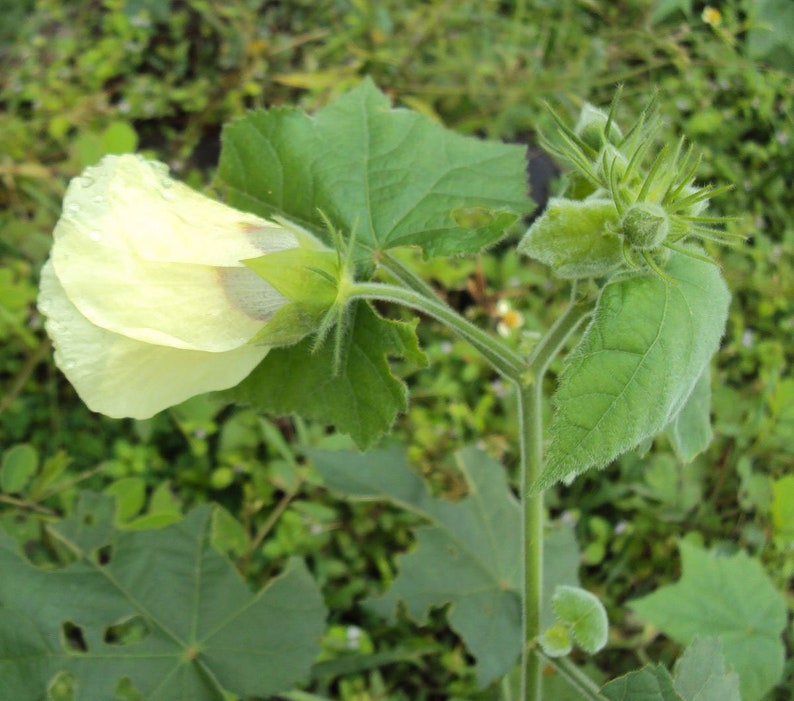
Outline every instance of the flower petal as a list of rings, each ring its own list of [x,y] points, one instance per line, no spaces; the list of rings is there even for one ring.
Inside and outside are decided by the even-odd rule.
[[[46,329],[55,346],[55,361],[90,409],[115,418],[129,417],[143,419],[195,395],[234,386],[246,377],[268,352],[268,347],[246,345],[223,353],[185,350],[139,342],[97,327],[87,320],[70,301],[58,279],[52,264],[48,262],[42,270],[39,310],[47,316]]]
[[[70,183],[64,201],[64,216],[55,229],[55,240],[76,235],[88,235],[102,244],[132,252],[143,259],[220,266],[238,266],[240,260],[296,246],[297,240],[293,234],[279,225],[237,210],[205,196],[185,185],[170,178],[166,164],[146,160],[138,155],[107,156]]]
[[[108,156],[68,186],[63,215],[57,224],[51,258],[59,280],[70,299],[84,317],[102,328],[140,341],[202,351],[225,351],[244,345],[285,302],[283,297],[239,262],[243,259],[297,246],[295,235],[279,226],[217,203],[170,179],[164,165],[129,156]]]
[[[58,278],[70,300],[84,317],[102,328],[140,341],[186,349],[219,352],[245,345],[283,304],[284,298],[254,273],[243,268],[216,268],[211,266],[147,261],[132,253],[98,245],[82,236],[74,236],[66,246],[57,240],[50,255]],[[239,288],[247,289],[245,306],[241,306]]]

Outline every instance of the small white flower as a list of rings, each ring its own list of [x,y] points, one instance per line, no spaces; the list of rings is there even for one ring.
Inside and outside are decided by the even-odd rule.
[[[47,318],[45,326],[55,346],[55,361],[90,409],[115,417],[146,418],[167,407],[204,392],[228,388],[240,382],[267,354],[268,348],[247,343],[287,300],[240,261],[298,246],[297,238],[283,227],[214,201],[169,178],[167,166],[132,155],[108,156],[69,184],[49,259],[42,271],[39,309]]]

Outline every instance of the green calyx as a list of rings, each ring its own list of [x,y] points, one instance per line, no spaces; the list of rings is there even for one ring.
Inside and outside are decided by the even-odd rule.
[[[343,280],[347,279],[347,269],[341,265],[338,253],[319,244],[307,246],[305,240],[297,247],[275,252],[243,262],[287,299],[286,303],[267,322],[251,342],[275,346],[292,345],[308,335],[318,331],[329,311],[339,304],[340,288],[344,287]]]
[[[665,241],[670,231],[670,224],[668,215],[662,206],[651,202],[640,202],[632,205],[627,209],[622,218],[620,228],[622,235],[632,248],[642,251],[649,251],[657,248]]]

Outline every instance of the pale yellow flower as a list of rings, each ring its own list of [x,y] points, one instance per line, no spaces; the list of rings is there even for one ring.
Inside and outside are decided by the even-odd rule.
[[[45,326],[55,346],[55,361],[90,409],[115,417],[145,418],[199,393],[227,388],[240,382],[265,356],[269,348],[248,344],[269,318],[287,301],[240,261],[299,245],[295,235],[281,226],[218,203],[171,179],[166,166],[135,155],[108,156],[70,183],[56,228],[50,258],[42,271],[39,309],[47,318]]]

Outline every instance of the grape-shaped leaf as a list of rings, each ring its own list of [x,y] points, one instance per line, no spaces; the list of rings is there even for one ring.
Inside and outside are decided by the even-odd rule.
[[[399,246],[418,245],[429,255],[475,252],[499,239],[510,224],[533,208],[527,193],[525,148],[461,136],[412,111],[392,108],[387,98],[368,80],[311,116],[293,108],[252,112],[224,128],[218,175],[235,207],[269,217],[280,214],[312,231],[332,245],[325,217],[347,239],[355,241],[353,256],[369,270],[383,251]],[[232,399],[251,403],[264,410],[301,415],[329,423],[350,434],[361,448],[371,446],[406,405],[405,386],[390,373],[385,354],[421,359],[411,327],[384,322],[362,307],[346,327],[342,365],[336,364],[332,342],[315,352],[313,338],[295,347],[272,351],[239,391],[232,391]],[[306,320],[296,319],[290,306],[288,319],[280,318],[278,342],[295,340],[317,323],[310,313]]]
[[[403,450],[375,451],[365,454],[342,452],[313,452],[309,454],[328,487],[354,498],[365,499],[387,499],[428,519],[431,525],[417,529],[417,546],[412,552],[400,558],[400,572],[393,585],[383,597],[368,603],[385,616],[393,615],[398,601],[404,602],[408,614],[416,620],[425,620],[430,608],[452,603],[448,620],[477,660],[477,679],[484,685],[506,673],[521,652],[520,578],[521,560],[520,527],[520,505],[508,487],[504,468],[480,450],[469,448],[456,453],[457,463],[469,487],[469,495],[461,501],[452,502],[432,497],[421,480],[410,470]],[[544,591],[548,602],[555,585],[562,583],[577,584],[578,554],[569,530],[556,528],[547,535],[544,575]],[[550,607],[544,612],[543,625],[551,625],[554,619]]]
[[[594,315],[580,342],[567,359],[554,400],[555,413],[550,426],[551,441],[546,468],[533,488],[543,489],[564,478],[570,479],[589,468],[604,466],[619,455],[662,430],[673,420],[685,405],[720,341],[727,317],[729,294],[718,268],[712,264],[675,252],[664,270],[670,281],[652,272],[618,275],[602,289]]]
[[[224,127],[218,177],[227,185],[231,204],[266,217],[281,215],[320,233],[326,230],[320,210],[348,237],[354,231],[357,250],[371,260],[380,252],[397,246],[418,245],[429,255],[476,252],[499,239],[510,224],[534,207],[527,194],[525,148],[518,146],[483,141],[459,135],[415,112],[391,108],[389,99],[368,80],[311,116],[296,110],[281,109],[253,112]]]
[[[228,561],[209,546],[212,509],[199,506],[178,523],[155,531],[121,532],[112,530],[112,497],[103,497],[108,503],[92,502],[100,511],[79,508],[76,516],[54,527],[53,531],[73,552],[77,560],[61,570],[45,571],[33,567],[19,554],[12,540],[0,531],[0,675],[5,699],[44,700],[49,682],[62,671],[72,675],[78,689],[77,700],[118,698],[115,690],[127,686],[149,701],[224,701],[228,694],[266,696],[279,692],[307,676],[317,652],[324,625],[324,609],[318,589],[301,561],[291,561],[283,574],[254,596]]]
[[[647,596],[633,601],[630,605],[639,615],[679,643],[688,644],[697,636],[715,635],[722,645],[726,661],[738,672],[741,688],[741,698],[745,701],[757,701],[778,682],[783,672],[784,647],[780,637],[787,620],[785,600],[772,584],[758,561],[740,552],[730,557],[719,557],[683,541],[679,544],[682,561],[682,577],[678,583],[666,586]]]

